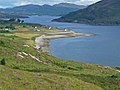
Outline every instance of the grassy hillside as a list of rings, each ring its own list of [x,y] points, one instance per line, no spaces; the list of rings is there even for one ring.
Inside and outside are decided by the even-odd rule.
[[[0,65],[0,89],[3,90],[119,90],[120,88],[120,73],[117,69],[100,65],[85,64],[85,63],[70,61],[64,60],[57,58],[54,57],[34,48],[34,44],[33,37],[39,36],[44,34],[47,32],[58,32],[60,31],[55,29],[51,30],[48,30],[48,28],[40,25],[28,24],[13,24],[16,28],[16,29],[6,33],[0,33],[0,61],[1,63],[4,59],[5,61],[5,66],[2,62],[3,65]],[[34,26],[37,26],[40,31],[39,32],[35,30]],[[4,24],[5,26],[10,24],[4,23]]]
[[[69,13],[69,14],[62,17],[58,19],[55,19],[55,21],[65,22],[69,22],[82,23],[90,24],[105,25],[120,25],[120,1],[118,0],[102,0],[98,2],[87,7],[87,8],[73,12]]]

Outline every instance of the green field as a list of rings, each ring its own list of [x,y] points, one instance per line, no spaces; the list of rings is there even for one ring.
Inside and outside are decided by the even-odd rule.
[[[115,68],[108,67],[100,65],[95,65],[72,61],[64,60],[54,57],[34,48],[35,44],[34,43],[33,38],[47,33],[48,32],[58,32],[60,31],[56,29],[50,30],[49,31],[47,27],[31,24],[15,24],[13,25],[17,28],[14,30],[10,30],[10,32],[0,33],[0,61],[2,65],[0,65],[0,90],[120,90],[120,72]],[[32,26],[37,26],[40,31],[39,32],[35,30]],[[2,63],[3,60],[5,60],[5,64]],[[6,25],[8,24],[3,24]]]

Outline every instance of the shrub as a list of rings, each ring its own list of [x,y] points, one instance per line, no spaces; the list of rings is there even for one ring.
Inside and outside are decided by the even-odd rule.
[[[120,70],[120,67],[114,67],[119,70]]]
[[[1,61],[1,65],[5,65],[6,63],[4,57]]]
[[[75,67],[71,66],[67,66],[68,69],[71,70],[77,70]]]
[[[2,41],[0,41],[0,45],[4,45],[5,43]]]
[[[10,33],[10,31],[6,30],[0,30],[0,33]]]

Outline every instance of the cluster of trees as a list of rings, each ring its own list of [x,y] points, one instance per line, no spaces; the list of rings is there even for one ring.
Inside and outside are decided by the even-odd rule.
[[[1,22],[5,22],[9,23],[9,24],[5,26],[4,24],[4,26],[0,26],[0,33],[8,33],[8,30],[13,30],[17,28],[12,24],[15,23],[24,23],[24,20],[20,20],[18,17],[18,19],[14,18],[10,18],[9,20],[4,20]],[[7,31],[2,31],[5,30]]]
[[[14,25],[11,24],[6,26],[1,26],[0,29],[0,33],[9,33],[8,29],[9,30],[13,30],[16,29]]]
[[[15,29],[15,26],[14,26],[11,24],[5,27],[5,28],[13,30]]]
[[[14,18],[10,18],[9,21],[12,22],[24,23],[24,20],[20,20],[18,17],[18,19]]]
[[[10,31],[8,30],[0,30],[0,33],[10,33]]]

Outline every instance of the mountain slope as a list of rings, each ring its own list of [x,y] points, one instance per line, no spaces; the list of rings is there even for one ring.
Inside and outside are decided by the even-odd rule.
[[[53,5],[55,7],[62,7],[71,8],[75,8],[82,9],[86,7],[83,5],[77,5],[70,3],[61,3]]]
[[[23,16],[15,15],[6,13],[0,12],[0,18],[26,18]]]
[[[18,14],[25,15],[49,15],[56,16],[68,14],[70,12],[72,12],[86,7],[84,6],[79,6],[74,4],[64,3],[60,3],[62,4],[57,4],[52,6],[48,5],[41,5],[43,6],[37,5],[32,5],[32,4],[21,6],[15,7],[13,8],[1,9],[1,11],[12,14],[15,14],[20,15]]]
[[[75,12],[70,13],[58,19],[53,20],[55,21],[66,22],[70,22],[83,23],[92,24],[107,25],[117,25],[119,24],[120,26],[120,0],[104,0],[100,1],[87,7],[87,8],[80,10],[79,10]]]

